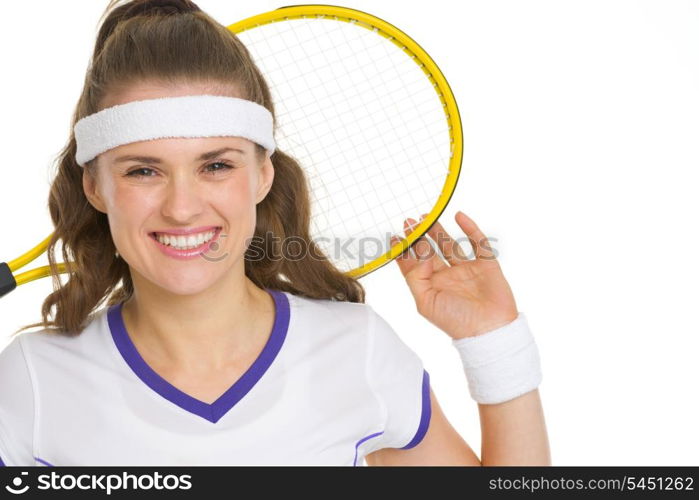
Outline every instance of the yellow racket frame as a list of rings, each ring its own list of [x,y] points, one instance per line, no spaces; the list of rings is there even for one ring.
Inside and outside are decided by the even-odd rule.
[[[442,103],[451,136],[451,156],[445,184],[435,205],[427,215],[404,239],[392,246],[388,252],[361,267],[346,272],[347,275],[358,278],[371,272],[386,264],[401,254],[426,232],[439,217],[447,205],[455,189],[461,169],[463,150],[462,126],[456,100],[446,79],[434,61],[413,39],[393,25],[375,16],[359,10],[338,6],[319,4],[305,4],[284,7],[248,18],[230,25],[227,28],[236,34],[258,26],[290,19],[326,16],[371,30],[386,38],[407,53],[423,71],[433,84]],[[7,263],[12,273],[32,261],[45,252],[52,237],[53,232],[39,244],[21,256]],[[14,276],[17,286],[47,276],[51,276],[51,266],[47,265]],[[57,264],[60,273],[69,272],[65,262]],[[415,213],[415,218],[419,220],[419,215]]]
[[[44,253],[48,246],[53,234],[53,232],[39,244],[21,256],[7,263],[13,274],[18,269],[26,265]],[[39,267],[13,276],[17,286],[31,281],[51,275],[51,270],[49,265]],[[65,263],[58,263],[57,266],[61,274],[67,272],[67,268]]]
[[[345,272],[349,276],[359,278],[385,265],[401,254],[423,235],[437,220],[447,205],[455,189],[461,169],[463,153],[463,140],[461,120],[456,100],[446,79],[434,61],[420,45],[395,26],[373,15],[355,9],[331,5],[315,4],[305,4],[284,7],[248,18],[230,25],[227,28],[236,34],[263,25],[285,20],[318,17],[329,17],[335,20],[352,23],[372,31],[386,38],[400,48],[415,61],[432,83],[442,103],[450,134],[451,156],[445,183],[436,204],[423,220],[414,227],[409,235],[394,245],[386,253],[358,268]],[[418,220],[421,214],[412,214]]]

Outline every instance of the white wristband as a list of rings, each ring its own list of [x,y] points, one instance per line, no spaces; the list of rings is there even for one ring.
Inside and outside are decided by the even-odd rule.
[[[519,312],[517,318],[508,324],[480,335],[451,340],[459,353],[462,361],[472,399],[483,404],[496,404],[513,399],[538,387],[542,379],[540,360],[538,349],[523,312]]]

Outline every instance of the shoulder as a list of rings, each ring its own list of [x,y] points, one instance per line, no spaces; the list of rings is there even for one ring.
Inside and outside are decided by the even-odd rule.
[[[67,368],[75,369],[81,359],[95,359],[104,344],[101,330],[104,326],[100,311],[89,316],[87,326],[80,332],[67,332],[55,329],[43,329],[31,331],[24,331],[14,336],[0,352],[0,380],[16,380],[17,373],[26,374],[22,379],[27,384],[31,381],[35,391],[43,384],[57,383]],[[0,398],[7,400],[10,394],[24,389],[14,384],[0,384]]]
[[[365,303],[344,301],[326,299],[312,298],[287,292],[283,292],[294,304],[297,307],[305,309],[325,310],[330,311],[348,311],[364,309],[371,306]]]
[[[70,349],[81,349],[92,339],[97,336],[97,332],[106,325],[106,308],[102,308],[91,313],[85,321],[85,326],[80,332],[76,332],[53,329],[44,329],[22,332],[12,340],[20,340],[26,356],[31,357],[45,350],[57,352],[56,351],[67,353]]]
[[[34,415],[35,411],[35,395],[33,378],[26,354],[26,340],[33,334],[29,333],[20,333],[11,340],[0,352],[0,419],[0,458],[6,465],[33,465],[32,452]]]
[[[357,333],[363,333],[362,337],[366,340],[368,355],[375,351],[378,356],[382,354],[412,356],[412,351],[383,316],[377,312],[373,306],[367,303],[360,303],[322,299],[314,299],[296,295],[288,294],[293,312],[292,317],[296,327],[310,328],[327,332],[348,333],[358,337]]]
[[[315,328],[323,327],[335,331],[357,331],[357,329],[366,330],[370,321],[370,316],[373,311],[368,304],[343,301],[336,301],[328,299],[316,299],[287,293],[292,310],[292,320],[297,325],[305,327],[311,326]]]
[[[0,460],[7,465],[33,465],[34,427],[42,400],[42,395],[59,393],[65,386],[85,379],[83,360],[95,360],[96,350],[105,345],[101,330],[104,326],[104,318],[99,315],[104,311],[100,310],[88,317],[86,328],[78,333],[47,329],[24,331],[12,337],[0,350]]]
[[[31,393],[37,382],[37,368],[45,362],[58,365],[61,358],[70,357],[71,350],[81,342],[80,335],[69,335],[59,331],[48,329],[43,329],[32,331],[24,331],[14,336],[10,340],[0,351],[0,380],[12,380],[13,383],[0,383],[0,406],[5,405],[20,393]]]
[[[26,370],[26,360],[24,352],[25,348],[24,343],[27,337],[31,336],[33,332],[23,332],[13,337],[0,351],[0,380],[12,380],[11,374],[19,369]],[[12,384],[6,384],[0,384],[0,394],[7,391],[11,388]]]

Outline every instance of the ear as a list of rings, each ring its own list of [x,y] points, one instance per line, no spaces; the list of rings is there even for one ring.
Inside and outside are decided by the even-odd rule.
[[[259,184],[257,194],[256,204],[261,202],[267,195],[273,183],[275,171],[271,159],[271,155],[267,154],[260,168]]]
[[[97,180],[88,172],[86,168],[83,168],[82,182],[85,195],[92,206],[97,210],[103,213],[107,213],[106,207],[97,188]]]

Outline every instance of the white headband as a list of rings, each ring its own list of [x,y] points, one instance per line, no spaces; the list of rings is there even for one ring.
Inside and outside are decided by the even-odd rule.
[[[263,106],[251,101],[234,97],[207,95],[191,95],[185,96],[160,98],[130,102],[104,109],[79,120],[73,128],[77,144],[76,161],[82,167],[89,161],[105,151],[124,144],[146,140],[170,137],[193,137],[234,136],[246,138],[264,147],[270,156],[276,148],[273,136],[273,118],[271,113]]]

